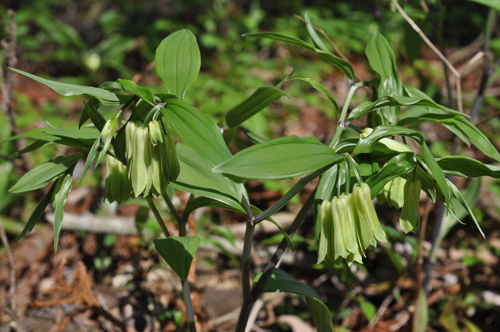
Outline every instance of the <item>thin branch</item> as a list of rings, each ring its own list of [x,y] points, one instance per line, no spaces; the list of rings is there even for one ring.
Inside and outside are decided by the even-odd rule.
[[[460,74],[455,68],[439,50],[432,43],[425,35],[415,22],[408,16],[396,0],[391,0],[393,4],[399,12],[403,17],[410,25],[421,37],[424,41],[438,56],[445,64],[448,68],[454,75],[456,78],[456,86],[457,92],[458,110],[459,112],[463,112],[462,99],[461,89]]]
[[[151,196],[146,196],[146,200],[158,223],[163,232],[166,237],[170,237],[171,236],[160,214],[153,201],[152,200]]]

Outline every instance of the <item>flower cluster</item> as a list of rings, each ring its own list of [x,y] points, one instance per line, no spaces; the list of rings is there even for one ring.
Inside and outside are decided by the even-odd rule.
[[[322,234],[319,245],[319,251],[327,253],[324,258],[327,263],[339,263],[344,258],[349,265],[354,261],[361,262],[363,256],[365,257],[364,251],[370,246],[376,246],[378,241],[387,242],[385,233],[382,229],[371,199],[371,191],[367,183],[355,185],[351,194],[344,194],[333,198],[331,202],[327,200],[322,202],[320,210],[321,216],[321,230]]]
[[[128,122],[125,128],[126,154],[128,169],[128,177],[131,183],[134,196],[137,197],[142,194],[144,197],[150,194],[157,197],[163,194],[169,182],[174,180],[178,177],[180,170],[179,162],[177,160],[174,136],[170,133],[165,133],[160,122],[156,120],[151,120],[147,126],[143,126],[138,123],[132,121]]]

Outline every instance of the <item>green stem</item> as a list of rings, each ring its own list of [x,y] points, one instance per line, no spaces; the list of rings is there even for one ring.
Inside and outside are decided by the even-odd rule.
[[[186,236],[186,220],[183,219],[173,204],[167,192],[166,191],[163,195],[165,201],[171,212],[176,220],[178,224],[179,230],[179,236]]]
[[[340,117],[339,117],[337,129],[333,138],[329,145],[330,147],[334,148],[337,143],[338,142],[343,131],[346,125],[345,122],[344,124],[346,118],[350,103],[355,92],[358,88],[363,86],[365,82],[358,82],[358,83],[351,85],[351,87],[349,91],[343,106]]]
[[[157,221],[165,236],[166,237],[170,237],[171,235],[166,227],[166,226],[162,219],[160,214],[153,201],[152,200],[151,196],[150,195],[146,197],[146,200]]]
[[[243,252],[242,269],[242,276],[243,302],[249,302],[251,298],[250,272],[250,257],[253,239],[254,231],[254,224],[248,221],[246,224],[246,228],[245,235]]]

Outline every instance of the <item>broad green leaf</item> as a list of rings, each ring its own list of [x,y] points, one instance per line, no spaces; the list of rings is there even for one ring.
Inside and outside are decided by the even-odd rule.
[[[35,190],[43,187],[57,178],[69,168],[75,165],[82,156],[82,153],[78,153],[65,157],[60,156],[53,160],[50,160],[36,167],[24,175],[8,192],[17,193]]]
[[[177,179],[171,182],[171,186],[177,189],[194,194],[210,198],[228,205],[240,211],[244,211],[239,203],[242,198],[238,194],[235,183],[221,174],[212,173],[213,164],[200,156],[185,144],[176,144],[178,158],[181,170]]]
[[[470,1],[475,2],[489,7],[494,9],[498,11],[500,11],[500,1],[498,0],[467,0]]]
[[[1,142],[0,143],[1,144],[16,139],[22,138],[37,139],[35,140],[51,141],[59,139],[59,137],[45,133],[43,130],[47,128],[36,128],[24,133],[19,135],[13,136]]]
[[[347,61],[341,58],[334,55],[330,52],[327,52],[316,49],[315,53],[324,61],[332,65],[337,67],[342,70],[347,77],[352,81],[356,80],[355,79],[355,75],[354,70],[351,64]]]
[[[378,90],[378,97],[389,96],[397,97],[398,96],[403,96],[403,85],[397,70],[395,58],[394,54],[389,44],[383,35],[378,32],[374,32],[370,38],[365,49],[365,53],[369,61],[371,67],[380,77],[380,84]],[[394,123],[397,119],[399,115],[400,109],[399,107],[387,107],[381,110],[382,114],[390,123]]]
[[[277,88],[273,87],[262,87],[257,89],[254,93],[242,102],[234,107],[227,113],[225,118],[227,125],[231,128],[236,127],[281,97],[285,95],[289,98],[289,96],[283,91]]]
[[[284,35],[278,33],[270,32],[260,32],[258,33],[248,33],[243,35],[244,37],[261,38],[265,38],[284,42],[290,44],[298,46],[304,49],[314,53],[316,49],[315,47],[297,38]]]
[[[23,230],[19,236],[18,241],[21,239],[29,232],[33,229],[35,225],[40,219],[44,213],[46,208],[51,201],[52,197],[56,184],[56,182],[54,182],[48,192],[44,196],[35,209],[31,215]]]
[[[117,106],[123,104],[130,99],[129,96],[118,95],[112,92],[94,87],[90,87],[71,84],[62,83],[55,81],[44,79],[35,75],[16,69],[10,68],[12,70],[47,86],[56,92],[62,95],[66,96],[85,95],[97,98],[103,105],[110,106]]]
[[[425,165],[432,174],[433,177],[436,181],[437,186],[443,194],[443,203],[447,208],[449,212],[451,208],[449,188],[448,189],[447,181],[443,172],[443,171],[436,161],[430,150],[425,142],[421,142],[422,154],[423,160],[425,163]]]
[[[220,208],[235,212],[245,214],[245,210],[240,204],[238,209],[236,206],[229,205],[222,202],[221,201],[206,197],[196,197],[196,198],[189,200],[183,212],[183,216],[187,216],[197,209],[203,207]]]
[[[63,181],[61,189],[56,202],[54,202],[55,206],[54,229],[54,251],[57,252],[57,248],[59,239],[59,235],[61,230],[64,213],[64,211],[69,193],[72,187],[72,174],[67,174],[58,181]]]
[[[370,322],[371,322],[375,315],[377,311],[377,309],[372,303],[367,300],[362,296],[357,296],[356,299],[358,300],[361,309],[365,315],[369,323]]]
[[[201,241],[199,237],[192,236],[180,237],[171,237],[165,238],[158,238],[154,240],[155,247],[162,257],[181,279],[183,282],[187,279],[191,265],[193,259],[199,246]]]
[[[332,103],[337,114],[338,115],[340,114],[340,110],[338,105],[337,103],[331,94],[323,85],[316,81],[312,79],[308,78],[290,78],[285,81],[300,80],[309,83],[313,88],[323,93]]]
[[[100,132],[96,128],[90,127],[83,127],[79,129],[77,128],[41,128],[40,131],[51,135],[62,137],[71,138],[79,140],[94,140],[100,136]]]
[[[438,165],[442,168],[445,173],[457,176],[464,177],[474,178],[476,177],[487,176],[495,178],[500,178],[500,166],[489,165],[472,158],[464,156],[447,156],[437,160]]]
[[[170,100],[166,108],[160,109],[163,114],[172,128],[181,139],[190,147],[200,155],[215,165],[220,164],[232,156],[232,155],[224,141],[221,130],[217,125],[212,118],[191,106],[181,101],[175,100]]]
[[[401,97],[391,96],[381,96],[377,101],[373,102],[364,102],[359,105],[352,110],[349,116],[348,121],[352,121],[362,115],[374,110],[389,106],[412,106],[416,105],[434,107],[443,110],[460,117],[469,117],[466,115],[440,105],[431,100],[427,99],[421,99],[417,98],[400,96]],[[402,120],[401,122],[406,120]]]
[[[409,172],[417,165],[417,161],[413,152],[406,153],[402,153],[396,156],[387,162],[380,171],[379,173],[373,175],[366,180],[366,182],[369,186],[371,190],[371,197],[373,198],[382,190],[386,183],[387,183],[395,178],[400,176]]]
[[[353,155],[357,155],[363,153],[367,153],[371,152],[374,148],[376,143],[383,138],[394,136],[406,136],[412,138],[420,144],[424,141],[422,134],[414,130],[398,126],[390,125],[386,126],[378,126],[373,130],[371,134],[364,138],[360,138],[358,144],[352,153]]]
[[[448,126],[460,131],[466,137],[471,140],[472,143],[486,155],[500,162],[500,154],[496,148],[480,130],[463,117],[450,114],[442,114],[428,113],[426,114],[422,114],[417,118],[406,118],[400,121],[397,125],[403,125],[417,121],[432,121],[447,125]]]
[[[156,50],[155,59],[156,71],[158,75],[165,83],[169,93],[177,96],[182,100],[188,87],[195,81],[200,70],[201,62],[200,51],[195,37],[191,31],[184,29],[175,32],[171,34],[162,41]]]
[[[448,184],[451,189],[453,195],[456,199],[473,219],[476,226],[483,237],[484,238],[486,237],[480,227],[479,223],[471,208],[468,203],[467,199],[463,196],[461,192],[451,181],[447,180]],[[477,200],[477,196],[476,195],[475,200]]]
[[[263,292],[273,293],[274,292],[283,292],[296,294],[305,296],[305,299],[316,326],[317,332],[333,332],[333,328],[331,312],[322,301],[318,294],[309,286],[297,280],[281,269],[275,268],[272,275],[267,281],[263,289]],[[257,282],[260,275],[255,278],[254,283]]]
[[[303,175],[335,162],[343,158],[335,155],[335,151],[322,143],[315,137],[309,137],[303,138],[294,135],[276,139],[265,143],[255,145],[240,152],[212,169],[215,173],[224,173],[250,179],[267,180],[275,180],[288,178]]]
[[[419,293],[419,297],[418,299],[416,316],[414,319],[416,320],[415,324],[416,328],[415,332],[426,332],[429,318],[427,300],[425,293],[425,292],[422,288]]]
[[[154,104],[154,95],[152,91],[149,87],[145,87],[139,86],[134,82],[130,80],[122,79],[117,79],[117,82],[121,84],[126,91],[130,92],[147,101],[151,104]]]

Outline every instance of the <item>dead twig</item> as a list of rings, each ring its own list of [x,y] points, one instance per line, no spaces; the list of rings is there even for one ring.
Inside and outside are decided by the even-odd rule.
[[[10,296],[10,302],[12,313],[12,321],[15,325],[17,321],[17,316],[16,293],[16,284],[15,265],[14,260],[7,236],[4,228],[2,220],[0,218],[0,237],[4,245],[7,257],[11,271],[10,272],[10,286],[9,290]]]
[[[415,22],[408,16],[396,0],[391,0],[393,4],[399,12],[403,17],[410,25],[421,37],[424,41],[443,62],[454,75],[456,78],[456,89],[458,105],[458,111],[463,113],[462,99],[461,92],[461,81],[460,83],[461,76],[459,72],[455,68],[441,52],[432,43],[425,35]]]

